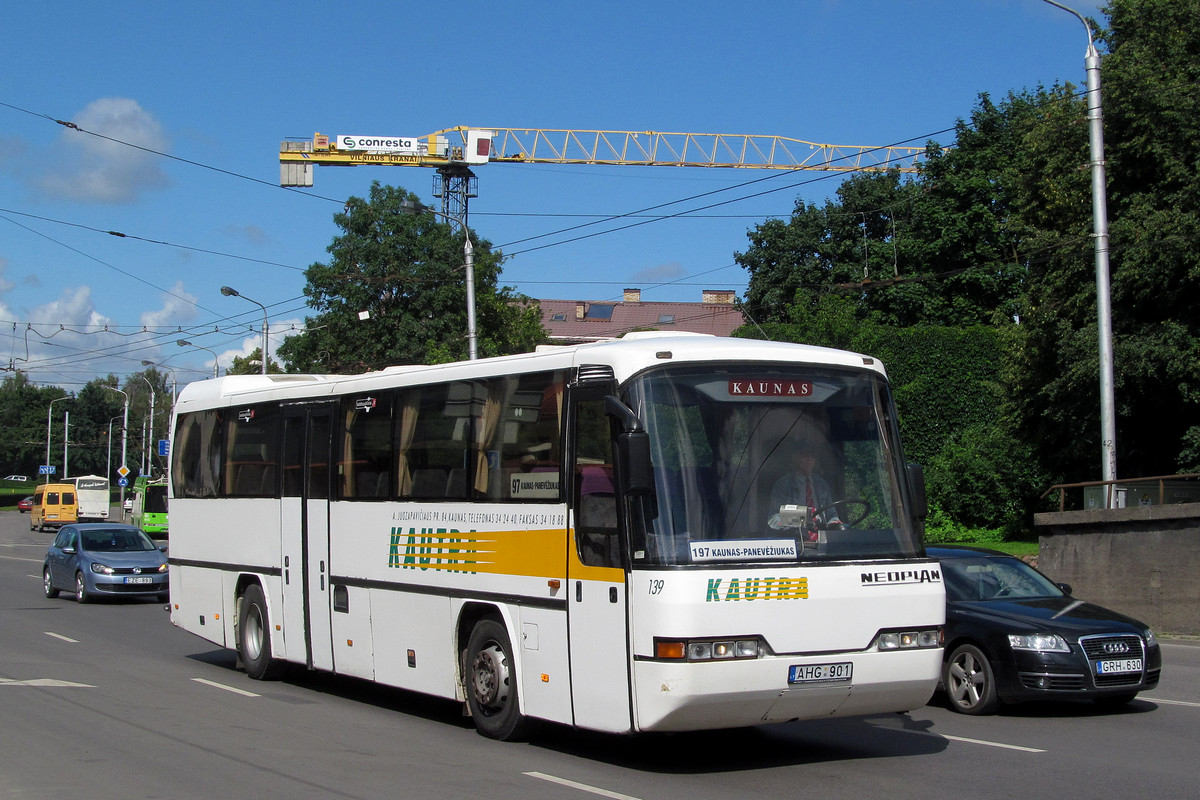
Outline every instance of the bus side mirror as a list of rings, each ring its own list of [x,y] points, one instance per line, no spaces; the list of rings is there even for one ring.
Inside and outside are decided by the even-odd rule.
[[[650,438],[644,430],[622,432],[617,440],[618,473],[624,492],[627,496],[642,496],[652,494],[654,486],[650,455]]]
[[[924,520],[928,515],[928,506],[923,468],[918,463],[909,463],[905,466],[913,503],[913,515],[920,520]]]
[[[650,439],[637,415],[616,397],[608,394],[604,399],[604,412],[620,421],[623,430],[616,438],[617,476],[625,496],[644,496],[652,494],[654,490],[654,480],[650,454]]]

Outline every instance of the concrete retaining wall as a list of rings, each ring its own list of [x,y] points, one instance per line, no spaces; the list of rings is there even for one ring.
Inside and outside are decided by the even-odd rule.
[[[1034,522],[1040,533],[1039,569],[1054,580],[1071,584],[1074,596],[1132,616],[1150,625],[1157,633],[1200,635],[1200,503],[1181,504],[1092,511],[1079,511],[1036,514]]]

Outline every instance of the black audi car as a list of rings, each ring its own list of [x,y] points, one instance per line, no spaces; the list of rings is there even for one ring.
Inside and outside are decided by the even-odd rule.
[[[1130,702],[1138,693],[1158,685],[1162,654],[1152,631],[1138,620],[1071,597],[1069,585],[1057,584],[1018,558],[999,552],[968,547],[932,546],[926,552],[940,561],[948,598],[942,683],[954,711],[975,715],[992,713],[1003,703],[1084,698],[1115,706]]]

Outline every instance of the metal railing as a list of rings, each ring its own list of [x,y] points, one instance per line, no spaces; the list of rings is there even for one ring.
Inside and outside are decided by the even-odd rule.
[[[1042,494],[1039,499],[1044,499],[1057,489],[1060,493],[1059,512],[1065,511],[1066,490],[1070,489],[1100,486],[1106,487],[1105,496],[1105,508],[1111,508],[1114,487],[1118,485],[1123,486],[1145,483],[1158,483],[1158,505],[1164,505],[1166,494],[1166,485],[1168,481],[1193,480],[1200,479],[1200,473],[1186,473],[1180,474],[1148,477],[1060,484],[1053,485]]]

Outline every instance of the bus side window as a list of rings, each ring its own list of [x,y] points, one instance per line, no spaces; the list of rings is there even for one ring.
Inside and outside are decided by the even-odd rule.
[[[384,498],[390,494],[390,466],[392,459],[392,392],[368,395],[349,395],[342,400],[341,445],[341,459],[338,465],[337,480],[340,498]]]

